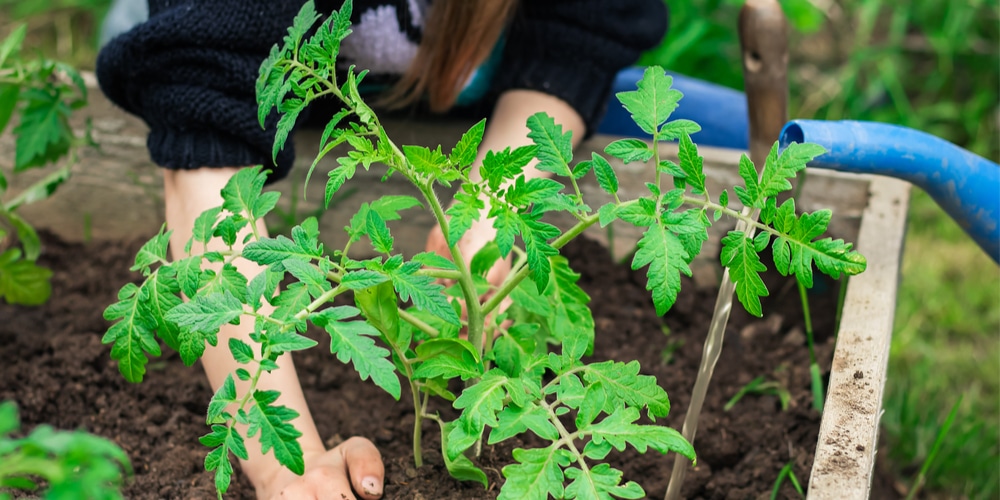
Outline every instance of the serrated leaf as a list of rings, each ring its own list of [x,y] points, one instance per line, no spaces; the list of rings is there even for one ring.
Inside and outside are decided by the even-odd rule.
[[[426,267],[436,268],[448,270],[458,270],[454,262],[434,252],[422,252],[413,256],[411,260],[419,263]]]
[[[375,271],[367,270],[359,270],[347,273],[341,279],[341,286],[351,290],[358,290],[375,286],[388,281],[389,277],[384,274]]]
[[[368,210],[366,224],[366,230],[374,248],[378,252],[388,255],[392,253],[394,241],[386,224],[384,219],[375,210]]]
[[[3,204],[3,210],[11,212],[22,206],[47,199],[63,184],[70,178],[71,174],[69,166],[64,166],[40,179],[24,189],[15,197]],[[10,212],[9,216],[15,215]]]
[[[619,410],[588,428],[594,442],[599,443],[606,441],[619,451],[623,451],[626,443],[632,446],[640,453],[646,453],[647,449],[651,448],[661,453],[676,452],[692,461],[695,461],[695,452],[691,444],[677,431],[668,427],[660,425],[641,425],[634,422],[640,418],[639,410],[633,407],[627,407]]]
[[[318,256],[313,252],[305,250],[282,234],[274,238],[263,238],[247,243],[242,252],[243,257],[262,266],[268,266],[291,259],[307,262]]]
[[[392,280],[394,287],[400,298],[404,301],[412,300],[413,304],[419,309],[429,312],[453,325],[460,325],[460,320],[457,314],[448,301],[446,296],[441,292],[444,287],[435,282],[433,278],[414,274],[420,267],[418,263],[409,262],[396,270],[390,271],[389,275]]]
[[[466,131],[451,152],[448,159],[454,164],[461,169],[468,167],[475,161],[478,151],[479,146],[482,140],[485,128],[486,120],[482,119]]]
[[[271,348],[273,352],[281,354],[281,353],[292,352],[311,348],[319,344],[314,340],[299,334],[294,331],[279,331],[268,335],[267,339],[267,343]]]
[[[141,308],[142,313],[152,319],[155,324],[157,334],[171,349],[180,350],[179,331],[178,326],[165,318],[170,311],[183,303],[179,296],[180,288],[172,265],[151,274],[143,286],[140,294]]]
[[[483,372],[483,368],[481,364],[477,363],[473,356],[467,353],[463,353],[461,359],[451,356],[439,356],[428,359],[419,364],[413,374],[413,378],[441,378],[450,379],[459,378],[466,380],[481,376]]]
[[[614,498],[637,499],[645,497],[645,492],[637,483],[629,482],[624,485],[620,484],[622,477],[622,472],[612,468],[607,463],[600,463],[585,471],[575,467],[568,467],[565,471],[566,477],[573,480],[566,489],[567,497],[579,500],[610,500]]]
[[[497,500],[514,500],[552,498],[564,498],[564,476],[560,463],[559,448],[553,445],[548,447],[539,449],[524,449],[518,448],[513,451],[513,458],[518,463],[505,466],[502,471],[506,479]]]
[[[232,375],[227,375],[223,383],[215,392],[209,404],[207,412],[207,424],[215,423],[224,421],[223,413],[230,404],[234,404],[238,401],[235,384]]]
[[[648,228],[637,244],[637,250],[633,258],[631,269],[636,270],[648,265],[647,274],[648,279],[646,289],[651,291],[654,304],[658,315],[663,315],[674,303],[681,287],[680,274],[691,275],[691,271],[687,263],[690,257],[678,237],[661,226],[657,224]]]
[[[63,156],[68,150],[73,137],[68,121],[71,109],[61,98],[61,93],[57,90],[28,89],[21,93],[21,100],[28,102],[21,111],[19,124],[14,128],[15,141],[14,172],[19,172],[54,161]]]
[[[459,173],[448,166],[448,158],[440,151],[440,146],[436,149],[432,150],[422,146],[404,145],[402,148],[404,155],[411,166],[419,173],[438,180],[450,181],[459,178]]]
[[[657,135],[657,139],[661,141],[670,141],[694,134],[701,130],[701,126],[693,121],[685,119],[679,119],[665,123]]]
[[[191,297],[195,296],[207,277],[207,273],[201,270],[202,257],[196,256],[174,261],[171,265],[175,272],[180,289],[187,297]]]
[[[190,301],[174,308],[167,313],[166,319],[178,325],[182,331],[209,334],[214,335],[222,325],[229,323],[235,324],[243,312],[243,304],[227,291],[221,293],[206,295],[199,295]]]
[[[479,250],[471,259],[469,269],[472,274],[478,276],[485,277],[488,272],[501,257],[499,248],[494,241],[490,241]]]
[[[630,138],[616,140],[605,147],[604,151],[610,155],[621,160],[626,164],[635,161],[646,162],[653,156],[653,152],[647,144],[642,140]]]
[[[539,220],[540,214],[519,214],[520,223],[519,229],[525,244],[525,250],[527,257],[527,264],[529,268],[531,277],[540,293],[548,285],[551,268],[549,257],[557,255],[558,251],[549,244],[549,240],[556,237],[560,234],[558,228]]]
[[[455,426],[455,422],[443,423],[440,419],[441,429],[441,449],[446,467],[452,477],[464,481],[475,481],[483,485],[484,488],[488,487],[488,480],[484,472],[473,464],[465,455],[460,453],[452,457],[447,451],[449,446],[448,437]]]
[[[499,152],[488,151],[480,168],[480,174],[491,190],[497,191],[505,181],[513,179],[523,172],[524,167],[535,157],[539,147],[532,145],[519,147],[511,151],[509,147]]]
[[[802,144],[794,143],[787,145],[780,155],[777,154],[779,143],[775,142],[767,159],[760,181],[760,196],[764,198],[775,196],[792,188],[789,179],[794,178],[798,172],[805,168],[807,163],[816,157],[825,153],[826,149],[817,144],[807,143]]]
[[[703,169],[703,159],[698,153],[697,147],[691,140],[687,134],[680,136],[678,158],[680,167],[685,173],[684,179],[687,185],[691,186],[693,193],[700,194],[705,192],[705,175]]]
[[[739,300],[750,313],[758,317],[762,317],[762,308],[759,297],[770,295],[759,274],[767,269],[761,262],[754,248],[753,240],[747,238],[743,232],[731,231],[721,241],[723,246],[720,257],[723,266],[729,268],[729,278],[735,285],[735,291]]]
[[[247,290],[248,282],[245,276],[231,263],[225,263],[219,272],[208,271],[209,278],[206,282],[201,292],[201,295],[209,295],[225,293],[229,293],[241,303],[245,303],[247,298]]]
[[[260,433],[261,453],[265,454],[272,450],[277,461],[296,474],[301,475],[304,471],[304,463],[302,451],[297,439],[302,435],[290,422],[299,416],[298,412],[288,407],[271,405],[278,399],[280,393],[276,391],[258,391],[253,394],[252,404],[248,413],[249,425],[247,433],[248,437],[253,437]]]
[[[612,202],[609,202],[601,207],[598,212],[600,226],[603,228],[618,218],[617,213],[619,206]]]
[[[539,161],[536,166],[538,170],[568,177],[573,175],[568,163],[572,160],[572,151],[571,130],[564,133],[561,125],[557,125],[552,117],[540,111],[528,118],[527,123],[529,130],[528,137],[539,147],[536,154]]]
[[[549,418],[549,413],[543,408],[533,403],[525,408],[509,405],[498,414],[498,425],[491,430],[488,439],[488,444],[495,444],[522,433],[529,429],[542,438],[553,441],[560,439],[558,431]]]
[[[340,166],[329,171],[327,183],[325,187],[324,208],[329,209],[330,203],[333,197],[346,182],[352,178],[356,172],[356,163],[348,162],[339,162]]]
[[[650,135],[656,135],[659,125],[666,121],[675,109],[683,94],[671,88],[673,78],[665,74],[662,68],[656,67],[646,67],[642,79],[638,82],[636,91],[620,92],[616,94],[617,98],[630,113],[636,124],[645,132]]]
[[[301,282],[312,288],[311,293],[316,296],[323,292],[331,290],[331,286],[324,273],[318,268],[312,264],[292,258],[282,262],[284,268],[297,279]]]
[[[255,356],[252,347],[243,341],[237,338],[229,338],[228,345],[231,353],[233,357],[238,363],[243,364],[249,363],[253,361]]]
[[[118,301],[104,309],[104,319],[115,322],[101,339],[103,344],[113,343],[111,357],[119,362],[119,370],[128,382],[140,382],[145,374],[145,367],[148,362],[147,353],[154,356],[160,356],[160,349],[154,337],[155,323],[141,311],[139,297],[141,290],[136,284],[128,283],[118,293]],[[0,256],[0,262],[4,261],[5,254]]]
[[[724,207],[728,207],[729,201],[729,195],[727,190],[723,190],[719,197],[719,205],[723,206]]]
[[[614,413],[618,407],[623,405],[638,408],[646,407],[650,417],[664,417],[669,413],[670,407],[669,399],[666,393],[657,383],[654,376],[639,375],[640,366],[637,360],[627,363],[607,361],[588,365],[583,375],[583,379],[587,384],[600,383],[604,389],[606,396],[604,411],[609,414]]]
[[[259,165],[238,170],[230,179],[220,193],[223,199],[222,208],[236,215],[251,216],[261,194],[267,175],[262,171]]]
[[[592,153],[592,159],[595,175],[601,188],[606,192],[615,196],[619,188],[619,184],[618,179],[610,163],[604,158],[596,153]]]
[[[205,243],[211,240],[214,234],[214,227],[222,208],[221,206],[206,210],[199,215],[195,220],[193,228],[193,235],[194,241]]]
[[[454,246],[472,226],[474,222],[479,220],[481,212],[485,207],[484,202],[474,192],[470,193],[463,189],[456,193],[452,206],[447,209],[446,214],[449,215],[447,241],[449,246]]]
[[[400,335],[398,302],[391,282],[383,281],[377,285],[355,291],[354,295],[355,301],[369,323],[382,333],[386,340],[400,350],[404,351],[409,347],[410,339],[408,334]]]
[[[523,176],[519,176],[515,180],[514,184],[507,190],[506,201],[511,204],[518,207],[526,207],[534,203],[542,202],[549,198],[554,196],[563,189],[563,185],[555,180],[546,178],[537,178],[527,179]]]
[[[401,393],[401,387],[392,362],[388,360],[389,351],[376,345],[372,337],[377,337],[379,333],[373,326],[363,321],[341,321],[341,315],[346,309],[329,308],[310,316],[311,321],[328,332],[331,337],[331,353],[336,354],[338,360],[345,364],[351,362],[362,380],[367,380],[370,376],[374,383],[398,400]],[[349,308],[356,314],[358,309]]]
[[[477,383],[466,388],[453,404],[456,409],[463,410],[458,420],[459,424],[464,430],[467,435],[480,437],[486,426],[497,427],[497,413],[503,409],[506,394],[505,385],[509,379],[500,369],[491,369]],[[454,456],[453,449],[449,449],[449,454]]]
[[[145,243],[137,253],[134,265],[129,269],[132,271],[142,271],[143,275],[148,275],[150,266],[156,263],[165,263],[166,255],[170,237],[173,231],[166,231],[165,223],[161,228],[158,234]]]
[[[493,220],[493,227],[498,231],[494,241],[498,244],[502,257],[506,258],[512,250],[515,238],[520,230],[520,220],[517,214],[508,206],[504,204],[497,204],[492,206],[489,215]]]
[[[307,286],[301,283],[294,283],[290,285],[277,296],[272,303],[276,308],[272,317],[279,320],[288,321],[310,304],[312,299]]]

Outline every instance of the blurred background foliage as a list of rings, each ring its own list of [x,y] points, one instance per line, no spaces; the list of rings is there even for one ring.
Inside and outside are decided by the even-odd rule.
[[[885,401],[880,466],[890,469],[897,479],[894,487],[902,494],[909,489],[952,405],[964,394],[957,419],[927,476],[924,498],[1000,498],[1000,270],[924,192],[913,189]],[[1000,159],[998,90],[1000,86],[1000,4],[995,0],[942,1],[934,0],[780,0],[792,26],[789,76],[792,118],[872,120],[903,125],[935,134],[992,160]],[[670,32],[661,45],[645,54],[640,63],[661,65],[671,70],[741,90],[742,80],[736,22],[742,0],[665,0],[671,11]],[[100,23],[111,0],[0,0],[0,36],[10,31],[16,23],[27,22],[29,31],[27,46],[85,70],[93,68]]]

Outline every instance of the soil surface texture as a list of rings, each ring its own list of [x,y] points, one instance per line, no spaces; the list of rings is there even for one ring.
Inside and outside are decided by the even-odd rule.
[[[136,473],[125,489],[126,498],[214,498],[213,476],[202,468],[207,450],[197,440],[208,431],[203,418],[212,393],[200,367],[184,367],[177,353],[164,349],[164,356],[153,361],[142,385],[125,382],[100,339],[110,324],[101,316],[124,283],[141,278],[128,270],[142,241],[64,244],[49,237],[40,264],[54,268],[53,296],[47,305],[31,309],[0,304],[0,400],[16,401],[26,430],[44,422],[63,429],[82,428],[115,441],[129,454]],[[803,488],[807,483],[821,416],[812,408],[807,348],[798,293],[793,283],[776,275],[766,277],[771,296],[764,299],[764,319],[754,318],[735,305],[695,442],[699,465],[689,472],[682,495],[686,498],[723,499],[768,498],[780,469],[790,461]],[[296,356],[299,373],[320,432],[330,446],[353,435],[368,437],[379,447],[386,464],[385,499],[494,499],[503,480],[501,472],[515,446],[532,446],[532,441],[512,441],[485,447],[478,462],[490,478],[490,488],[452,480],[443,466],[436,423],[428,422],[424,430],[425,466],[414,469],[411,454],[413,412],[406,389],[399,403],[334,358],[321,331],[309,333],[322,345]],[[657,316],[645,288],[644,270],[635,272],[610,260],[607,250],[593,241],[576,241],[564,250],[573,268],[582,273],[581,286],[590,294],[597,329],[594,359],[639,360],[644,374],[655,375],[671,397],[672,411],[664,423],[679,430],[687,408],[717,290],[685,279],[680,299],[664,319]],[[650,499],[663,498],[674,457],[651,452],[643,456],[631,450],[609,457],[615,467],[644,487]],[[818,357],[826,377],[832,354],[837,282],[822,281],[828,292],[811,296]],[[787,388],[791,398],[785,411],[775,395],[747,395],[728,413],[722,407],[743,386],[760,375]],[[238,468],[228,498],[253,498],[254,489]],[[799,498],[787,483],[778,498]]]

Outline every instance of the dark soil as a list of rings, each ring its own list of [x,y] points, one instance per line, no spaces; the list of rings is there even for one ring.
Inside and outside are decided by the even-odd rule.
[[[126,243],[63,244],[50,239],[41,263],[54,269],[53,297],[47,305],[33,309],[0,305],[0,400],[16,400],[26,428],[45,422],[64,429],[83,428],[116,441],[130,456],[136,473],[125,491],[128,498],[214,498],[213,477],[202,469],[206,450],[197,440],[207,432],[203,414],[212,394],[200,368],[185,368],[174,352],[154,361],[142,385],[125,383],[101,338],[108,326],[101,314],[123,284],[140,276],[127,271],[141,241]],[[684,498],[767,498],[780,469],[791,460],[803,488],[807,483],[821,417],[811,407],[808,359],[797,291],[789,282],[770,279],[764,320],[754,319],[737,307],[728,326],[725,348],[715,374],[697,436],[698,467],[690,472],[684,488]],[[574,268],[583,272],[581,284],[591,296],[597,328],[596,359],[640,360],[644,373],[655,375],[673,400],[668,425],[680,429],[696,373],[716,290],[699,288],[688,279],[681,297],[665,319],[657,317],[644,288],[644,275],[612,263],[602,246],[583,240],[565,249]],[[360,379],[321,346],[295,358],[318,429],[331,445],[353,434],[369,438],[379,447],[387,465],[385,498],[458,499],[495,498],[514,443],[485,447],[480,462],[492,482],[488,492],[476,484],[451,481],[443,467],[435,424],[425,427],[425,467],[413,469],[411,454],[412,408]],[[639,482],[651,498],[663,498],[673,458],[652,453],[642,456],[631,451],[612,457],[628,479]],[[817,353],[826,374],[832,354],[836,283],[828,283],[828,293],[812,297],[813,320],[818,332]],[[760,374],[785,385],[792,395],[789,409],[783,412],[775,396],[747,396],[729,413],[721,408],[737,390]],[[253,498],[253,488],[239,473],[229,494],[230,498]],[[787,484],[781,497],[798,497]]]

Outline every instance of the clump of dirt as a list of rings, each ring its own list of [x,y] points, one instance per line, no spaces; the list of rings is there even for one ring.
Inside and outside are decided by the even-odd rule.
[[[64,429],[83,428],[116,441],[129,455],[136,471],[124,494],[129,498],[214,498],[213,476],[202,469],[207,450],[197,440],[208,431],[203,418],[212,393],[199,367],[186,368],[172,351],[151,363],[145,381],[137,386],[124,381],[101,338],[108,326],[101,314],[123,284],[140,278],[128,270],[141,241],[66,244],[49,237],[41,263],[54,269],[52,300],[40,308],[24,308],[0,305],[0,400],[16,400],[26,428],[45,422]],[[807,483],[821,416],[812,409],[808,360],[798,295],[788,281],[769,275],[764,319],[754,319],[737,307],[728,326],[725,348],[713,379],[695,444],[699,464],[689,475],[682,494],[686,498],[755,498],[769,493],[780,469],[790,461],[803,486]],[[378,446],[387,464],[385,498],[492,499],[498,494],[502,467],[510,462],[511,448],[527,445],[517,439],[495,446],[485,446],[479,461],[490,479],[490,488],[452,480],[443,466],[435,423],[425,428],[425,467],[414,469],[411,456],[412,408],[366,382],[331,356],[323,332],[311,333],[323,345],[295,357],[306,395],[320,431],[330,446],[351,435],[368,437]],[[586,240],[573,242],[563,251],[582,276],[579,284],[591,295],[597,335],[594,359],[639,360],[644,374],[655,375],[671,397],[673,409],[665,424],[680,428],[694,381],[716,293],[685,279],[683,294],[664,319],[657,316],[646,291],[644,274],[613,263],[601,245]],[[629,451],[610,457],[629,479],[642,484],[650,498],[663,498],[673,457]],[[818,338],[817,352],[825,374],[832,354],[836,283],[825,282],[829,293],[813,296],[811,305]],[[747,396],[730,412],[722,411],[726,400],[760,374],[784,384],[791,396],[789,409],[783,411],[776,396]],[[229,498],[253,498],[254,491],[247,478],[237,473]],[[785,485],[781,494],[794,499],[792,487]]]

